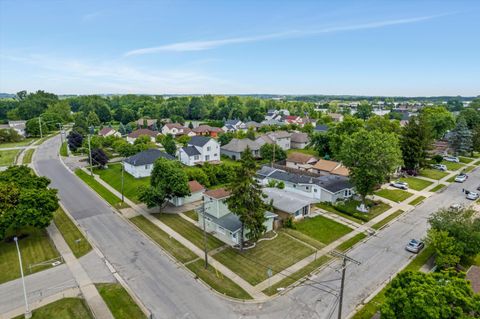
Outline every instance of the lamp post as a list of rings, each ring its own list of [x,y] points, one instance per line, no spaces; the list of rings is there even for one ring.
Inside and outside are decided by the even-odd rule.
[[[91,126],[89,127],[88,142],[89,154],[90,170],[90,174],[93,178],[93,166],[92,161],[91,144],[90,142],[91,138],[92,133],[93,135],[94,128],[95,127]]]
[[[123,204],[124,201],[124,171],[125,169],[124,162],[122,159],[122,163],[121,178],[121,200]]]
[[[41,122],[41,118],[39,115],[38,120],[39,124],[40,138],[43,138],[43,135]]]
[[[29,318],[32,316],[30,311],[29,308],[26,290],[26,288],[23,270],[22,260],[18,243],[18,239],[15,235],[14,240],[16,245],[19,261],[21,276],[22,280],[24,297],[25,301],[25,313],[24,317],[28,319]]]

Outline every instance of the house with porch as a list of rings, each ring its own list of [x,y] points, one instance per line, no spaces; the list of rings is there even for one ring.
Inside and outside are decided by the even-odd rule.
[[[180,161],[184,164],[188,166],[193,166],[197,164],[201,164],[205,162],[220,161],[220,144],[216,140],[206,136],[193,136],[188,143],[186,147],[183,147],[178,150],[178,157]]]
[[[127,158],[123,162],[123,166],[126,172],[136,178],[146,177],[150,176],[152,171],[154,162],[159,158],[164,158],[170,160],[175,160],[175,157],[157,149],[150,149],[143,151],[136,154]]]

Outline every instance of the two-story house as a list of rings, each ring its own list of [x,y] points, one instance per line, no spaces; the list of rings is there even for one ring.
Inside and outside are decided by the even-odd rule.
[[[225,243],[232,246],[239,245],[240,243],[242,222],[241,224],[239,217],[230,211],[226,203],[226,199],[231,196],[230,192],[223,188],[212,190],[204,192],[204,199],[203,208],[198,210],[199,221],[198,222],[198,226],[203,228],[205,222],[205,230],[210,233]],[[269,212],[265,212],[265,216],[266,220],[264,224],[266,228],[266,232],[273,230],[273,224],[276,214]],[[244,239],[247,240],[248,229],[244,229]]]
[[[168,123],[163,126],[161,132],[165,135],[169,134],[175,137],[177,136],[186,135],[191,136],[195,136],[195,133],[190,129],[178,123]]]
[[[220,161],[220,144],[215,140],[209,137],[205,136],[193,136],[186,146],[179,149],[178,154],[179,160],[184,164],[188,166],[192,166],[197,164],[201,164],[205,162],[216,161]]]
[[[255,141],[261,146],[265,144],[275,144],[277,145],[284,150],[289,150],[291,147],[291,133],[290,133],[286,131],[277,131],[275,132],[270,132],[262,135],[258,137]]]

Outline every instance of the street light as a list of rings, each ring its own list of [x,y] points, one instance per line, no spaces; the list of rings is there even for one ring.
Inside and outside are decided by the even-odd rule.
[[[93,178],[93,166],[92,162],[91,145],[90,141],[91,139],[91,135],[92,135],[94,131],[94,127],[92,126],[90,126],[89,129],[88,141],[90,165],[90,173]]]
[[[123,204],[124,201],[124,171],[125,169],[124,162],[122,159],[121,179],[121,200]]]
[[[28,301],[27,297],[25,281],[24,277],[22,261],[19,247],[18,243],[18,239],[15,235],[14,240],[16,245],[19,261],[21,276],[22,280],[24,297],[25,301],[25,318],[29,319],[32,315],[29,309]]]

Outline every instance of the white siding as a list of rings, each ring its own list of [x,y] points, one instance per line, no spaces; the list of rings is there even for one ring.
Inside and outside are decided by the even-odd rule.
[[[136,178],[138,178],[147,177],[151,175],[151,172],[153,168],[153,164],[144,165],[140,166],[134,166],[126,162],[124,163],[125,171]]]

